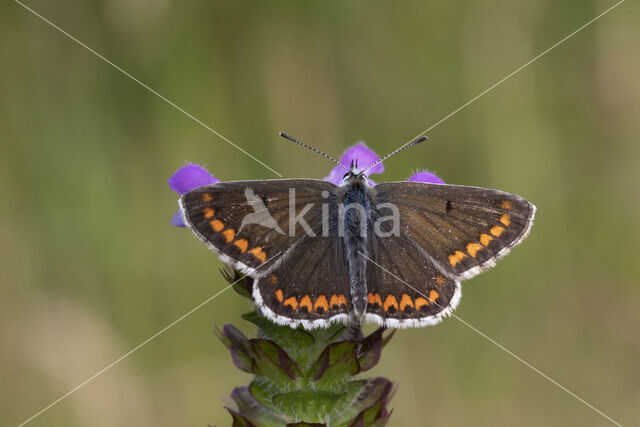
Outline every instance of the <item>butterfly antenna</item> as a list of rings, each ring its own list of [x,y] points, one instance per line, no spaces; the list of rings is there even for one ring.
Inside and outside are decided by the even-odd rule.
[[[279,135],[284,138],[294,142],[321,155],[330,160],[342,168],[349,173],[349,169],[347,168],[341,163],[332,157],[315,148],[308,145],[298,140],[283,132],[280,132]]]
[[[429,139],[425,136],[420,136],[411,142],[386,155],[370,165],[365,169],[361,172],[363,173],[382,162],[391,157],[426,140]]]

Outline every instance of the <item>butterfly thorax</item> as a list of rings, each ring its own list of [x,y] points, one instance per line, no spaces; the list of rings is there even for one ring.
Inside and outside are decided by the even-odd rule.
[[[371,201],[365,175],[356,170],[352,167],[351,171],[345,175],[343,184],[340,188],[339,225],[342,229],[344,248],[348,258],[350,274],[350,290],[354,316],[357,320],[365,315],[367,302],[366,263],[367,246],[368,223]]]

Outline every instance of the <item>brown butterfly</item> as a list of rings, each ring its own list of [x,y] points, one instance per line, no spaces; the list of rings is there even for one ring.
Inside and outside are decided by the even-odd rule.
[[[528,235],[535,213],[535,206],[519,196],[492,189],[464,186],[415,182],[390,182],[369,186],[366,173],[376,163],[361,171],[354,163],[347,170],[342,185],[311,179],[293,179],[223,182],[197,188],[182,196],[180,201],[186,223],[196,236],[219,255],[222,260],[253,279],[253,297],[262,314],[277,323],[296,327],[300,325],[308,329],[327,326],[333,322],[371,321],[387,327],[416,327],[437,324],[457,306],[461,297],[461,281],[469,279],[491,267]]]

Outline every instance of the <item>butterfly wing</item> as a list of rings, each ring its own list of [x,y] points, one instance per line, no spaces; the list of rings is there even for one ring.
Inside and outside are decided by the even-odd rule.
[[[491,267],[527,236],[533,220],[536,207],[519,196],[495,190],[473,187],[408,182],[380,183],[372,191],[375,204],[386,203],[395,207],[399,218],[399,234],[383,237],[371,232],[367,268],[367,319],[389,327],[423,326],[437,323],[455,308],[461,297],[460,281],[470,278]],[[394,214],[391,207],[373,210],[371,222]],[[391,225],[382,222],[381,232],[391,234]]]
[[[279,323],[294,326],[301,324],[309,328],[325,325],[327,321],[340,321],[346,318],[350,308],[349,271],[342,240],[338,238],[336,186],[325,181],[305,179],[284,179],[286,180],[242,181],[217,183],[195,189],[181,197],[181,204],[186,223],[196,236],[219,255],[222,261],[243,272],[254,279],[253,298],[264,315]],[[292,214],[295,227],[290,227]],[[303,226],[300,218],[308,227]]]
[[[472,277],[491,267],[527,236],[531,227],[536,209],[534,205],[519,196],[497,190],[465,186],[443,185],[413,182],[382,183],[375,187],[377,202],[392,202],[400,212],[400,228],[403,234],[417,244],[424,256],[447,277],[464,280]]]
[[[331,191],[336,187],[332,184],[314,180],[289,180],[237,181],[217,183],[197,188],[183,195],[180,202],[186,223],[196,236],[219,255],[222,261],[229,264],[252,277],[257,277],[265,273],[257,269],[278,253],[285,251],[304,235],[304,229],[297,227],[290,234],[289,225],[290,205],[290,189],[293,189],[295,203],[301,205],[320,200],[321,191]],[[315,211],[304,216],[309,220],[310,215],[318,215]],[[299,207],[294,205],[296,212]]]
[[[308,329],[323,327],[332,322],[346,322],[351,311],[351,298],[349,284],[349,269],[343,241],[337,237],[337,230],[335,236],[331,233],[326,238],[321,236],[302,239],[295,243],[295,249],[284,256],[282,262],[270,269],[268,274],[256,280],[253,289],[253,297],[263,314],[276,323],[297,327],[299,324]]]
[[[420,248],[405,235],[381,237],[370,234],[366,272],[368,293],[367,300],[366,320],[375,322],[382,326],[398,328],[427,326],[437,324],[458,305],[461,295],[460,281],[444,275],[431,263],[423,255]]]

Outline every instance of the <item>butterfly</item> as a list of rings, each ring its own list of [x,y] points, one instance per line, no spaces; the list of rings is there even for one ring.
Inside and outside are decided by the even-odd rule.
[[[461,281],[471,278],[490,268],[528,235],[535,215],[535,206],[520,196],[492,189],[467,186],[401,181],[370,185],[365,172],[400,150],[395,151],[362,170],[353,162],[348,169],[329,156],[286,135],[281,135],[329,158],[347,170],[341,185],[314,179],[287,179],[219,182],[194,189],[181,197],[180,204],[186,224],[198,238],[217,254],[222,261],[253,279],[252,297],[261,313],[275,323],[309,329],[324,327],[336,322],[349,323],[367,321],[394,328],[417,327],[437,324],[455,309],[461,298]],[[414,141],[403,149],[423,141],[424,137]]]

